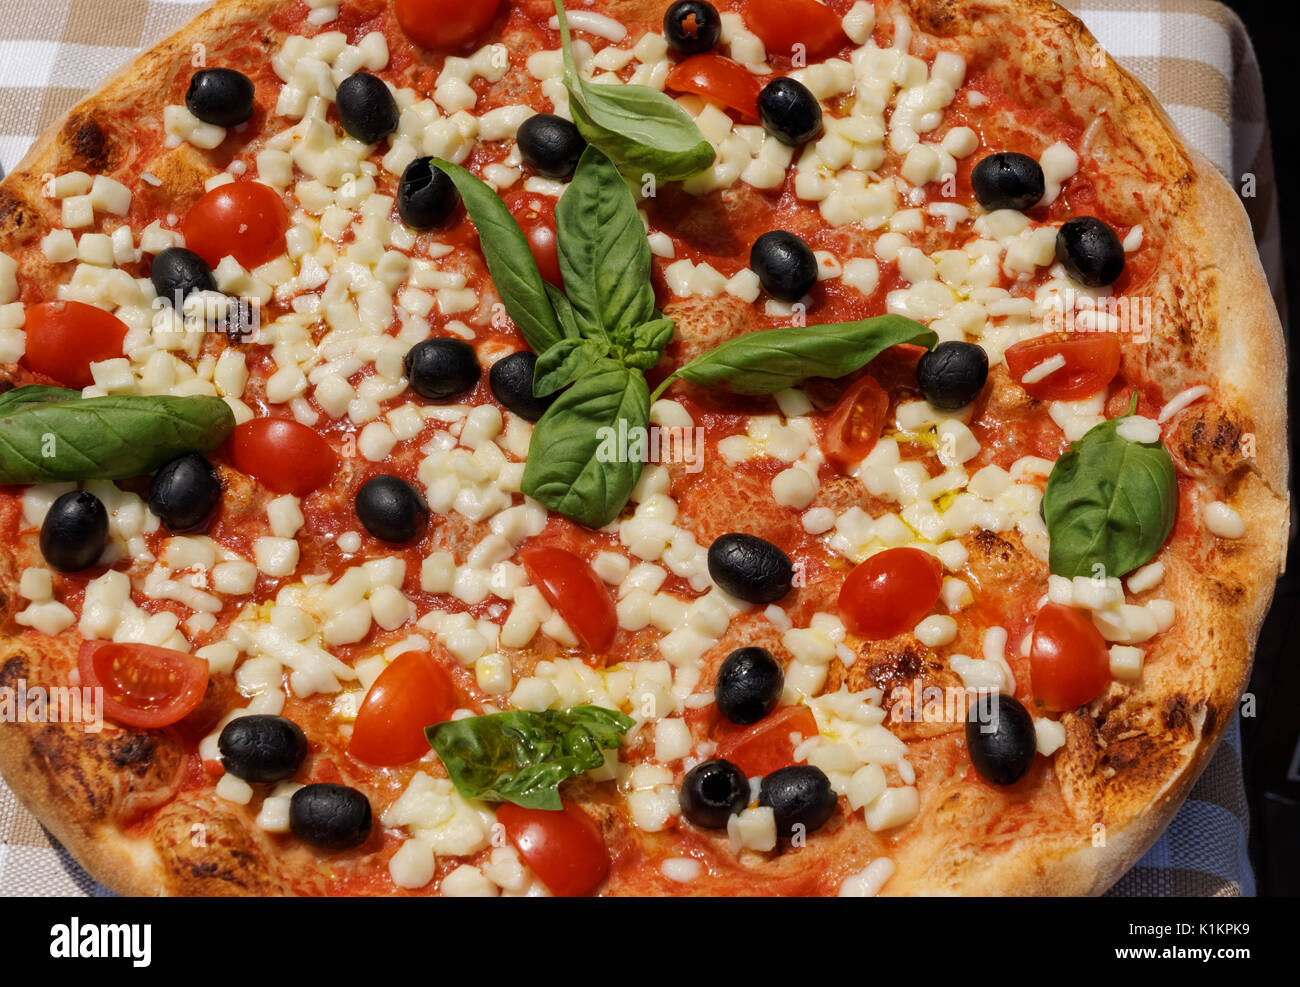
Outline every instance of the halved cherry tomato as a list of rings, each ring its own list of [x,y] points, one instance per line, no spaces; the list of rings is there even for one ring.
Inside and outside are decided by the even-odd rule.
[[[814,715],[806,705],[779,707],[758,723],[719,739],[715,756],[735,763],[747,777],[764,776],[795,763],[794,756],[795,743],[791,739],[792,734],[807,739],[819,733]]]
[[[260,418],[241,423],[234,429],[229,440],[229,455],[235,468],[256,479],[273,492],[302,497],[331,481],[337,468],[337,457],[331,447],[315,430],[292,419]]]
[[[873,450],[880,436],[889,406],[889,397],[873,377],[867,375],[854,384],[841,396],[828,417],[820,445],[827,458],[842,468],[861,461]]]
[[[839,17],[833,10],[816,0],[749,0],[746,17],[749,27],[762,40],[769,54],[791,57],[795,44],[804,44],[808,61],[821,59],[833,53],[848,42]]]
[[[1034,699],[1049,711],[1058,711],[1072,709],[1090,702],[1105,689],[1111,679],[1108,648],[1103,637],[1086,615],[1064,604],[1048,603],[1037,613],[1033,633],[1030,658],[1031,689]]]
[[[83,642],[79,654],[78,663],[82,687],[103,688],[103,711],[107,718],[122,725],[147,729],[161,728],[176,723],[196,708],[203,699],[209,678],[208,662],[186,653],[148,645],[94,640]]]
[[[935,556],[916,548],[903,547],[887,549],[870,557],[856,567],[845,580],[839,596],[840,617],[852,632],[869,639],[883,639],[913,628],[931,609],[939,596],[942,584],[942,565]]]
[[[289,214],[279,194],[266,185],[251,181],[239,181],[225,184],[208,191],[192,206],[181,224],[187,248],[200,255],[209,266],[215,267],[224,256],[233,256],[243,267],[251,269],[267,262],[284,253],[286,246],[285,234],[289,224]]]
[[[381,672],[368,691],[357,715],[348,754],[370,764],[388,767],[397,766],[418,759],[430,750],[424,731],[426,727],[448,720],[456,708],[457,698],[453,683],[441,665],[429,653],[413,651],[399,656]]]
[[[127,326],[109,312],[91,305],[75,301],[49,301],[30,306],[25,312],[26,347],[22,362],[29,370],[49,376],[65,386],[80,389],[93,384],[90,363],[121,357]]]
[[[559,261],[555,213],[556,200],[547,196],[526,194],[513,200],[510,205],[510,210],[523,232],[543,279],[562,290],[564,286],[562,272]]]
[[[594,891],[607,876],[610,865],[610,853],[600,829],[587,813],[573,803],[565,801],[560,811],[525,808],[512,803],[503,803],[497,807],[496,817],[505,829],[505,833],[529,866],[553,894],[564,897],[585,896]]]
[[[395,0],[395,14],[403,32],[415,43],[427,48],[442,49],[461,49],[478,39],[497,16],[501,0]]]
[[[1110,333],[1054,333],[1016,343],[1005,351],[1005,358],[1011,376],[1018,381],[1027,393],[1036,398],[1049,401],[1082,399],[1103,391],[1118,372],[1121,360],[1121,347],[1117,335]],[[1024,375],[1048,360],[1059,356],[1065,360],[1064,366],[1031,383],[1023,383]]]
[[[667,77],[666,89],[680,93],[693,93],[710,98],[739,113],[747,119],[758,121],[757,101],[762,88],[757,78],[743,64],[712,52],[693,56],[678,64]]]
[[[605,584],[585,561],[567,550],[556,547],[528,547],[518,553],[530,581],[560,614],[586,650],[593,656],[601,656],[608,650],[613,641],[617,627],[617,614],[614,602]]]

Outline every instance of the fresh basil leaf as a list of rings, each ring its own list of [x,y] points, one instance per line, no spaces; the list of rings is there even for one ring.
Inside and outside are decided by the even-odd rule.
[[[77,390],[43,385],[24,385],[10,390],[0,395],[0,414],[7,413],[17,407],[36,404],[46,404],[80,400],[81,392]]]
[[[920,323],[898,315],[886,315],[852,322],[754,331],[729,340],[682,366],[659,387],[656,396],[676,377],[704,386],[728,384],[733,392],[743,394],[770,394],[788,388],[809,377],[839,378],[861,368],[889,347],[907,342],[932,347],[939,337]]]
[[[620,351],[622,360],[627,366],[644,371],[653,368],[658,362],[664,349],[671,340],[675,331],[676,325],[672,319],[662,316],[654,320],[638,325],[628,334],[626,344],[618,337],[615,342]]]
[[[187,452],[208,452],[223,442],[235,425],[231,409],[220,398],[123,395],[86,399],[77,398],[49,403],[11,398],[0,410],[0,484],[82,480],[98,478],[116,479],[150,473],[174,456]]]
[[[1143,565],[1156,555],[1173,529],[1178,498],[1175,468],[1168,450],[1160,442],[1134,443],[1122,438],[1116,429],[1129,414],[1096,425],[1059,458],[1050,473],[1043,500],[1044,513],[1049,535],[1049,569],[1054,574],[1068,577],[1097,575],[1096,566],[1104,567],[1104,577],[1120,577]]]
[[[527,808],[558,810],[562,808],[558,787],[563,781],[600,767],[604,762],[604,751],[618,749],[624,733],[634,725],[634,719],[616,711],[594,706],[579,706],[566,711],[531,712],[518,710],[445,722],[426,729],[426,737],[446,767],[451,780],[463,798],[511,802]]]
[[[642,460],[628,456],[618,443],[635,428],[649,428],[649,389],[642,375],[611,359],[602,359],[560,396],[535,425],[522,481],[522,491],[555,512],[594,529],[601,527],[618,517],[642,472]]]
[[[559,261],[568,297],[580,327],[587,333],[608,336],[653,318],[655,298],[651,280],[651,253],[646,231],[634,198],[621,174],[607,156],[592,146],[585,149],[570,184],[557,203],[556,214]]]
[[[627,84],[601,85],[587,83],[578,74],[573,60],[567,17],[561,0],[555,0],[564,54],[564,81],[570,97],[570,113],[576,126],[589,143],[603,151],[619,168],[637,174],[652,173],[661,181],[681,180],[703,171],[713,164],[716,154],[689,115],[668,96],[652,88]]]
[[[538,359],[535,371],[533,388],[535,396],[544,397],[557,391],[578,379],[594,364],[606,355],[607,345],[601,341],[590,339],[564,339],[546,350]]]
[[[568,299],[562,291],[548,282],[544,282],[546,293],[554,311],[564,338],[580,338],[581,334],[574,311]]]
[[[530,347],[539,354],[564,336],[536,261],[518,224],[496,192],[464,168],[435,157],[431,162],[453,181],[478,232],[483,253],[493,282],[510,317]]]

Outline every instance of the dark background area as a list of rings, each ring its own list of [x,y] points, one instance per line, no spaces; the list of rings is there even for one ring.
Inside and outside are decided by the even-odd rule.
[[[1260,895],[1300,895],[1300,661],[1296,661],[1300,637],[1300,550],[1294,536],[1298,525],[1294,504],[1288,571],[1278,585],[1272,610],[1263,628],[1249,691],[1255,696],[1257,716],[1242,719],[1244,767],[1251,818],[1251,851]],[[1285,277],[1290,315],[1288,328],[1291,422],[1297,421],[1300,352],[1292,329],[1300,320],[1300,187],[1300,141],[1295,133],[1300,117],[1296,110],[1295,64],[1297,35],[1300,30],[1300,5],[1288,0],[1227,0],[1245,24],[1255,46],[1261,69],[1275,158]],[[1292,469],[1297,462],[1297,429],[1291,427]],[[1260,368],[1265,372],[1281,372],[1281,368]]]

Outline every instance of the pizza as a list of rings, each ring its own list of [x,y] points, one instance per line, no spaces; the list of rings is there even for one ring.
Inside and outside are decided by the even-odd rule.
[[[1233,716],[1282,558],[1288,515],[1283,341],[1245,216],[1231,189],[1073,16],[1046,0],[596,0],[568,9],[551,0],[223,0],[105,83],[42,138],[0,188],[0,762],[7,783],[94,877],[120,893],[184,895],[840,895],[1101,893],[1142,854],[1179,806]]]

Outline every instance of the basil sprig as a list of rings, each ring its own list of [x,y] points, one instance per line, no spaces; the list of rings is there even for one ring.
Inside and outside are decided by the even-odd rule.
[[[635,199],[619,169],[606,153],[594,146],[584,151],[572,180],[556,207],[558,253],[565,291],[543,281],[517,225],[494,191],[465,170],[438,160],[433,163],[453,177],[480,236],[494,281],[510,315],[538,356],[533,386],[536,396],[560,395],[535,425],[520,489],[552,511],[593,528],[601,528],[620,516],[642,472],[643,462],[631,452],[648,426],[652,400],[678,378],[704,386],[726,385],[739,394],[771,394],[814,376],[841,377],[864,366],[890,346],[905,342],[933,346],[938,337],[920,323],[895,315],[828,325],[756,331],[734,338],[681,367],[651,395],[643,373],[656,365],[675,332],[675,322],[655,309],[650,247]]]
[[[735,393],[754,395],[771,394],[787,389],[810,377],[839,378],[860,369],[890,346],[907,343],[933,348],[939,337],[917,321],[896,315],[885,315],[856,321],[799,328],[781,328],[753,331],[730,339],[682,366],[658,387],[656,397],[677,377],[701,386],[727,385]]]
[[[466,170],[436,159],[433,163],[454,179],[478,231],[493,279],[509,314],[539,358],[534,379],[534,394],[545,397],[578,382],[549,408],[535,428],[522,482],[522,491],[550,509],[592,527],[602,527],[618,515],[639,478],[643,463],[624,456],[598,458],[601,427],[647,428],[649,423],[649,393],[642,372],[656,365],[676,326],[655,310],[648,239],[633,196],[617,167],[599,149],[588,147],[556,209],[558,251],[566,292],[544,282],[518,225],[493,190]]]
[[[1177,505],[1177,485],[1173,459],[1161,442],[1139,443],[1126,440],[1116,432],[1121,422],[1132,415],[1137,402],[1135,394],[1127,414],[1095,426],[1056,461],[1048,480],[1043,501],[1050,542],[1049,563],[1051,573],[1068,577],[1097,575],[1096,566],[1102,566],[1105,577],[1121,577],[1151,560],[1163,545],[1174,525]]]
[[[230,408],[220,398],[128,395],[81,399],[79,392],[60,388],[31,386],[17,388],[0,397],[0,485],[96,479],[117,479],[150,473],[172,458],[186,452],[207,452],[221,444],[236,424]]]
[[[566,13],[561,0],[554,0],[560,27],[564,66],[564,83],[569,94],[570,113],[577,128],[588,142],[602,151],[621,168],[635,174],[652,173],[661,181],[682,180],[709,168],[717,155],[689,115],[668,96],[652,88],[633,84],[599,85],[589,83],[578,74],[573,57]]]
[[[533,712],[518,710],[445,722],[426,729],[426,738],[446,766],[451,781],[464,798],[511,802],[529,809],[560,810],[559,783],[604,765],[604,750],[616,750],[635,721],[621,712],[585,704],[565,711]]]

